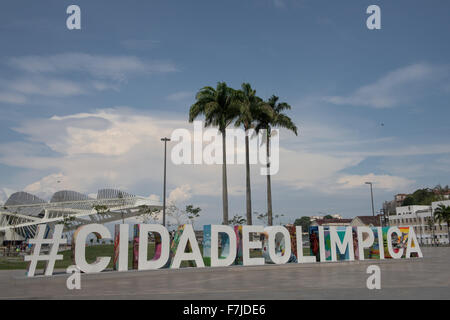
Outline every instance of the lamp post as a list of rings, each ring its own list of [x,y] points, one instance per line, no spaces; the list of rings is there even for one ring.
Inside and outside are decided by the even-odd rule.
[[[369,184],[370,185],[371,197],[372,212],[373,216],[375,216],[374,211],[373,193],[372,186],[373,183],[371,182],[365,182],[365,184]]]
[[[166,158],[167,142],[170,141],[170,138],[165,137],[160,139],[162,140],[160,141],[164,141],[164,174],[163,193],[163,226],[167,225],[166,224],[166,182]]]

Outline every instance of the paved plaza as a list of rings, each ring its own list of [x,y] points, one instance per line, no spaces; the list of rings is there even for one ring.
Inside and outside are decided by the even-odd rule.
[[[66,285],[67,274],[60,272],[52,277],[44,277],[26,278],[24,270],[0,271],[0,299],[189,299],[225,299],[229,300],[244,299],[450,299],[450,247],[442,248],[423,248],[424,259],[369,261],[332,263],[271,265],[248,267],[237,266],[222,268],[188,268],[176,270],[165,270],[117,272],[106,272],[81,276],[81,290],[67,290]],[[366,272],[367,267],[372,264],[380,265],[381,273],[381,290],[367,290],[366,281],[369,276]]]

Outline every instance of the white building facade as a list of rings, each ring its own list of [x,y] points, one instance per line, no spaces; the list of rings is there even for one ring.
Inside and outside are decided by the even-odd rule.
[[[389,222],[390,226],[410,226],[414,228],[418,241],[422,244],[449,244],[448,231],[448,226],[443,222],[440,226],[438,222],[434,221],[433,215],[434,211],[440,204],[444,204],[446,206],[450,206],[450,200],[441,201],[433,202],[431,206],[419,205],[396,207],[396,215],[389,216]]]

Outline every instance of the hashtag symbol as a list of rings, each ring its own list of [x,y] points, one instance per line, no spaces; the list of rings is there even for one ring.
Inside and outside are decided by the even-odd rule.
[[[28,241],[28,243],[33,245],[32,250],[32,254],[24,257],[24,261],[29,261],[28,271],[27,273],[28,277],[33,277],[35,273],[36,268],[39,261],[46,261],[45,269],[45,275],[50,277],[53,273],[54,266],[56,260],[62,260],[64,255],[57,255],[60,244],[65,244],[68,240],[62,238],[63,225],[59,224],[55,226],[53,234],[53,238],[45,238],[45,233],[47,225],[42,225],[42,224],[38,226],[37,234],[35,238]],[[50,244],[51,246],[50,250],[48,255],[41,255],[41,248],[43,244]]]

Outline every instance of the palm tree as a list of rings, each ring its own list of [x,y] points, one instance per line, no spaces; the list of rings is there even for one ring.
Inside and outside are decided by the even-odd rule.
[[[258,113],[257,125],[255,126],[256,133],[265,128],[266,132],[266,146],[267,168],[267,202],[268,224],[269,226],[273,225],[272,208],[271,181],[270,172],[270,148],[271,128],[284,128],[294,132],[297,136],[297,127],[287,115],[282,112],[285,110],[290,110],[291,106],[284,102],[278,102],[279,98],[273,94],[266,103],[269,107],[271,111],[270,113]]]
[[[431,245],[433,246],[435,243],[434,228],[434,224],[435,224],[433,216],[432,216],[427,219],[427,227],[428,225],[430,232],[431,230]]]
[[[446,222],[447,226],[449,244],[450,242],[450,206],[445,206],[444,204],[440,204],[434,211],[434,219],[441,225],[442,222]]]
[[[198,116],[203,115],[205,118],[205,127],[216,126],[220,132],[222,136],[223,163],[222,166],[222,188],[223,210],[223,224],[228,224],[228,202],[227,181],[226,158],[226,129],[239,114],[239,105],[237,101],[237,96],[236,91],[228,87],[225,82],[219,82],[215,88],[207,86],[199,90],[196,96],[196,102],[190,107],[189,116],[189,122],[193,122]]]
[[[243,126],[245,131],[245,142],[246,164],[246,219],[248,225],[252,225],[252,217],[251,194],[250,172],[249,149],[249,135],[248,131],[254,126],[255,119],[261,112],[271,112],[267,108],[262,99],[256,96],[256,90],[252,90],[250,83],[243,83],[240,90],[237,92],[240,106],[240,113],[235,123],[235,127]]]

